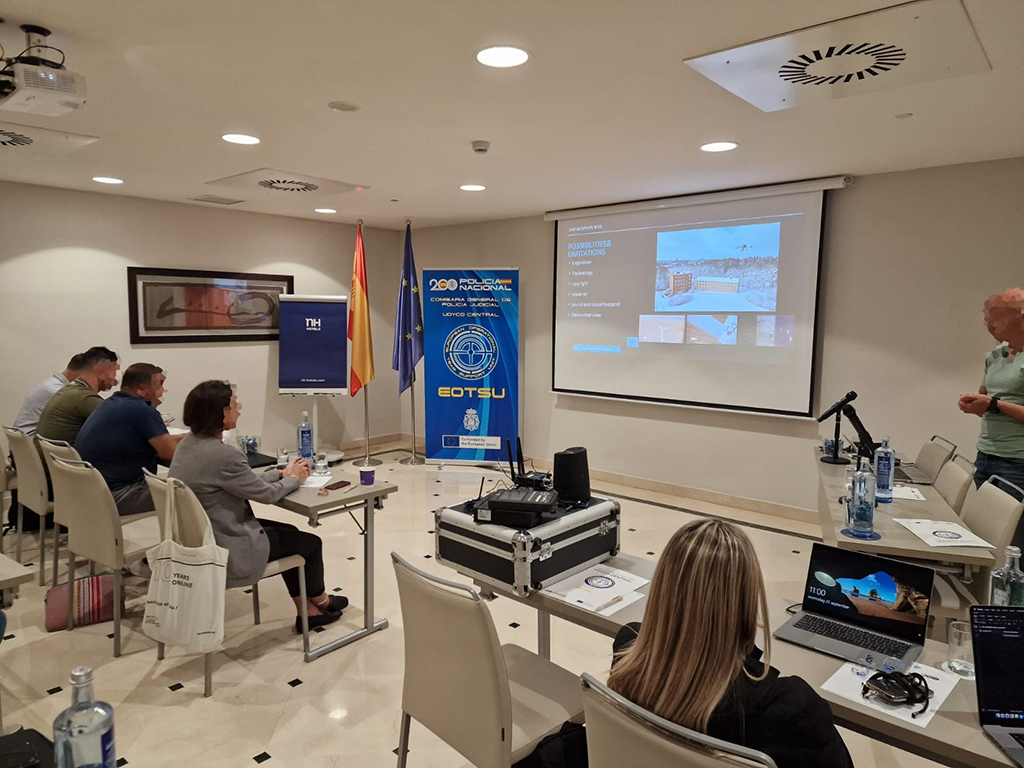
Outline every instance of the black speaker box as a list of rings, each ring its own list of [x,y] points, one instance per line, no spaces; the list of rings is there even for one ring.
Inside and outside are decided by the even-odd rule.
[[[586,447],[573,447],[554,454],[553,487],[558,494],[560,501],[574,503],[588,502],[591,497],[589,471]]]

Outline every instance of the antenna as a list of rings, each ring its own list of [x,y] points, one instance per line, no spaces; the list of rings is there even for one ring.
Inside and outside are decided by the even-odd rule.
[[[482,496],[485,480],[485,476],[482,476],[481,479],[480,488],[478,494],[477,500],[479,500]]]
[[[516,471],[510,439],[506,439],[506,447],[508,460],[510,471],[510,478],[515,485],[516,479]]]
[[[521,438],[517,435],[517,452],[518,470],[521,477],[526,475]]]

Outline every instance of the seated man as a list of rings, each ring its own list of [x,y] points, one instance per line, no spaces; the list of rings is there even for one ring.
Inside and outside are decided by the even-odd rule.
[[[77,379],[82,367],[83,354],[76,354],[71,359],[62,373],[55,373],[35,386],[26,396],[12,428],[34,437],[41,413],[51,398],[61,389]]]
[[[166,463],[170,461],[183,435],[173,436],[169,434],[157,409],[166,391],[164,385],[166,377],[162,369],[149,363],[134,363],[123,372],[121,389],[100,405],[82,427],[75,445],[83,460],[93,465],[105,479],[112,493],[120,515],[130,515],[153,511],[155,507],[143,474],[143,468],[156,472],[158,459]]]
[[[82,367],[77,380],[60,389],[48,402],[39,417],[36,434],[47,439],[65,441],[74,446],[79,432],[86,420],[104,401],[98,393],[109,391],[117,382],[117,377],[120,367],[116,353],[104,347],[95,347],[82,354]]]

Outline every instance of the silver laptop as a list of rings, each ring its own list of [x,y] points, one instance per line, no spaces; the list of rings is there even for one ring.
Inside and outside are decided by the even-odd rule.
[[[972,606],[970,610],[979,718],[984,731],[1017,766],[1024,766],[1024,656],[1020,653],[1024,638],[1024,608],[1000,606]]]
[[[922,652],[928,621],[934,574],[932,569],[850,550],[846,550],[815,543],[812,550],[801,610],[774,633],[773,637],[879,670],[906,670]]]
[[[897,482],[926,485],[932,485],[934,481],[930,476],[913,464],[902,463],[895,468],[894,475],[894,480]]]

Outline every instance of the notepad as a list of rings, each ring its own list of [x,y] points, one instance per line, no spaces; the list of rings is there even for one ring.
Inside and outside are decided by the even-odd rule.
[[[935,547],[974,547],[990,549],[996,548],[959,523],[918,519],[907,519],[895,518],[895,522],[905,527],[930,546]]]
[[[599,564],[552,585],[541,591],[547,594],[569,603],[601,614],[616,606],[641,587],[649,583],[649,579],[607,566]]]

